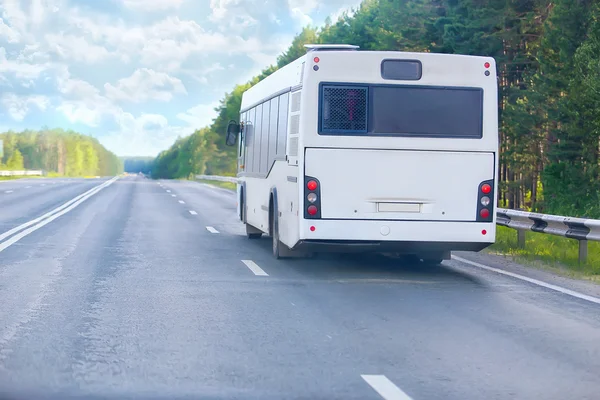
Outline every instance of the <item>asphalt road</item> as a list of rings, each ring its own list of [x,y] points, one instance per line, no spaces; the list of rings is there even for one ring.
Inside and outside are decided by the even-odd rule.
[[[235,195],[225,190],[191,182],[153,181],[136,177],[116,180],[74,181],[47,188],[13,203],[0,192],[0,234],[19,221],[33,219],[101,183],[106,186],[60,216],[8,246],[0,239],[0,244],[0,292],[0,388],[15,398],[62,398],[96,395],[108,398],[373,399],[599,399],[600,387],[600,305],[516,279],[452,261],[430,268],[375,256],[320,256],[311,260],[274,260],[270,253],[270,239],[249,241],[235,215]]]

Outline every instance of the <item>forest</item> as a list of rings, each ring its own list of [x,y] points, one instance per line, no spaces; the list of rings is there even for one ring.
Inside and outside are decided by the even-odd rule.
[[[151,174],[154,161],[154,157],[145,157],[143,156],[139,157],[121,157],[124,165],[124,171],[130,173],[136,173]]]
[[[94,138],[70,131],[66,131],[59,129],[44,129],[39,131],[28,130],[17,133],[12,131],[0,133],[0,138],[3,142],[3,155],[0,159],[0,170],[43,170],[45,174],[74,177],[89,176],[114,176],[123,171],[123,162],[114,154],[106,149]]]
[[[209,127],[201,127],[188,137],[178,139],[172,146],[157,157],[152,176],[164,178],[184,178],[194,174],[215,174],[234,175],[236,171],[235,149],[227,147],[223,140],[228,120],[237,120],[242,94],[245,90],[304,53],[303,45],[307,43],[342,43],[358,45],[363,50],[388,50],[448,53],[490,56],[496,58],[499,80],[500,203],[502,207],[600,219],[600,2],[593,0],[365,0],[357,9],[346,12],[336,21],[327,20],[322,27],[307,27],[295,37],[289,48],[278,57],[275,65],[268,66],[257,76],[248,82],[237,85],[223,97],[217,110],[218,115]]]

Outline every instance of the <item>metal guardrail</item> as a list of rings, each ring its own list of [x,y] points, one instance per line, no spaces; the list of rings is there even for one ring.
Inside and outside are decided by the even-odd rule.
[[[233,177],[220,176],[206,175],[196,175],[196,179],[199,180],[209,180],[225,182],[234,183],[238,183],[240,179]]]
[[[579,263],[586,263],[588,252],[588,241],[600,241],[600,220],[576,218],[536,213],[499,208],[497,211],[497,224],[517,230],[518,240],[518,246],[524,249],[526,240],[526,232],[530,231],[558,236],[576,240],[579,242]],[[235,183],[239,182],[238,178],[232,177],[205,175],[197,175],[195,179],[204,180],[210,180]]]
[[[33,170],[13,171],[8,171],[0,170],[0,176],[42,176],[44,171],[40,170]]]
[[[579,241],[579,263],[586,263],[588,252],[588,241],[600,241],[600,220],[577,218],[544,214],[522,211],[506,209],[497,209],[497,224],[517,230],[518,240],[518,246],[524,249],[526,240],[526,232],[530,231],[564,237]]]

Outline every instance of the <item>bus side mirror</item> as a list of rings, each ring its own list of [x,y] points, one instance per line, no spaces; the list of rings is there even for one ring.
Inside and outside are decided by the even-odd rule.
[[[232,120],[231,120],[228,125],[227,129],[226,140],[226,145],[230,146],[234,146],[236,144],[237,140],[237,135],[239,134],[240,130],[240,125],[236,122]]]

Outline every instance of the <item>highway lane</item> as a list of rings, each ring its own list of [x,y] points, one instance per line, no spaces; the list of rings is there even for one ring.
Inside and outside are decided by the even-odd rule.
[[[78,195],[83,193],[107,180],[108,178],[91,179],[73,178],[56,178],[40,179],[27,179],[8,181],[0,185],[0,234],[18,225],[42,215]]]
[[[174,398],[243,398],[380,399],[384,378],[412,399],[596,399],[600,389],[600,315],[598,305],[485,271],[471,270],[453,261],[440,268],[426,268],[376,256],[321,256],[312,260],[272,260],[269,239],[248,241],[235,219],[235,196],[223,190],[189,182],[155,182],[134,177],[116,181],[66,214],[0,252],[0,388],[62,396],[66,393],[109,395],[118,398],[133,394]],[[261,269],[252,271],[244,261]]]

